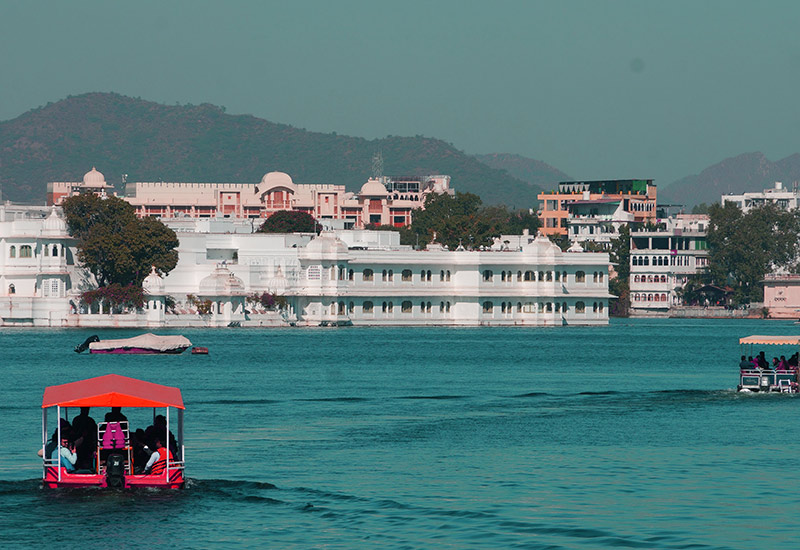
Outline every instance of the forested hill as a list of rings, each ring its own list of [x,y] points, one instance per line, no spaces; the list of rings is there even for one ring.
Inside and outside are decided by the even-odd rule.
[[[486,204],[504,204],[518,208],[536,207],[538,188],[510,175],[506,171],[492,168],[441,140],[422,137],[389,137],[375,140],[312,132],[246,115],[228,115],[222,108],[207,104],[179,106],[169,106],[111,93],[87,93],[32,110],[14,119],[0,122],[0,182],[3,199],[22,202],[44,202],[47,181],[78,181],[93,166],[105,174],[107,182],[120,187],[122,173],[131,181],[256,182],[268,171],[285,171],[298,183],[325,183],[344,184],[350,190],[358,190],[371,174],[373,154],[382,153],[385,175],[449,174],[455,190],[479,194]]]

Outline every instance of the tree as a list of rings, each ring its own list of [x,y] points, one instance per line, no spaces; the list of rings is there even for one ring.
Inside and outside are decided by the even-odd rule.
[[[734,291],[733,300],[736,304],[763,300],[763,287],[759,284],[764,275],[776,269],[786,269],[795,272],[797,268],[798,242],[797,236],[800,231],[800,218],[797,211],[783,211],[772,203],[756,208],[744,214],[735,203],[726,202],[722,205],[716,204],[709,206],[710,224],[707,238],[709,253],[709,273],[713,282],[719,286],[732,286]]]
[[[91,193],[68,198],[63,205],[70,234],[78,239],[78,258],[94,275],[101,288],[115,283],[122,286],[133,285],[139,287],[153,266],[164,275],[177,266],[178,256],[177,248],[179,242],[174,232],[155,218],[138,219],[132,206],[123,200],[116,197],[102,199]]]
[[[321,227],[314,217],[305,212],[285,210],[276,212],[269,217],[260,227],[256,232],[267,233],[292,233],[296,232],[307,233],[319,233]]]
[[[610,306],[612,314],[620,316],[627,316],[629,305],[630,252],[630,228],[627,224],[623,224],[619,229],[619,236],[611,241],[611,248],[609,252],[609,259],[613,263],[616,274],[614,278],[609,280],[609,292],[618,298],[612,301]]]

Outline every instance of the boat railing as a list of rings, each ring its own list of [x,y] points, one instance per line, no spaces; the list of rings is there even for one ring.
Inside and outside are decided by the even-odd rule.
[[[740,385],[744,388],[748,388],[752,389],[757,388],[763,391],[781,391],[788,383],[788,387],[797,386],[798,380],[798,372],[794,370],[783,370],[761,369],[754,368],[752,369],[740,369]]]

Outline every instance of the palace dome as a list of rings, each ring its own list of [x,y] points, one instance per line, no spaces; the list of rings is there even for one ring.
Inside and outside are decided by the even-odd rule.
[[[106,181],[103,174],[97,170],[94,166],[91,171],[87,172],[83,177],[83,183],[88,186],[106,186]]]
[[[362,185],[359,195],[364,196],[369,196],[374,197],[379,196],[383,197],[388,195],[388,192],[383,184],[378,179],[370,178],[366,183]]]
[[[199,294],[202,296],[215,296],[245,294],[245,289],[243,281],[232,273],[230,271],[225,264],[217,264],[217,266],[211,274],[200,281],[199,288]]]
[[[306,256],[310,256],[338,254],[346,254],[349,250],[345,243],[336,237],[334,233],[324,231],[313,239],[306,245],[305,250]]]
[[[562,254],[560,247],[554,243],[540,231],[531,243],[523,245],[523,252],[530,253],[540,256],[554,257]]]
[[[44,235],[59,236],[67,234],[67,225],[65,220],[60,216],[58,215],[55,205],[51,210],[50,215],[44,220],[42,228]]]
[[[163,280],[156,271],[156,267],[152,265],[150,274],[142,281],[142,287],[146,294],[153,295],[163,294],[164,290],[164,284]]]
[[[284,187],[292,190],[296,190],[296,185],[288,174],[281,172],[269,172],[262,177],[260,184],[263,188],[262,190],[277,187]]]

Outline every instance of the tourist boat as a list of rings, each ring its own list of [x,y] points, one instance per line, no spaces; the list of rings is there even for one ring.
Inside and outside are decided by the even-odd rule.
[[[150,333],[126,339],[101,340],[95,335],[88,338],[80,345],[74,349],[79,354],[88,348],[91,354],[180,354],[193,344],[185,337],[180,335],[160,336]]]
[[[46,488],[106,487],[121,488],[145,487],[177,489],[184,486],[183,414],[185,409],[180,389],[113,374],[102,376],[60,385],[50,386],[45,389],[42,404],[42,430],[43,484]],[[170,413],[173,409],[177,411],[176,452],[172,459],[167,452],[166,460],[152,467],[151,473],[138,473],[144,465],[134,463],[134,452],[128,422],[97,422],[96,452],[93,449],[93,469],[70,473],[60,464],[62,419],[69,419],[69,409],[82,407],[101,408],[111,407],[142,408],[153,408],[153,424],[156,425],[156,412],[164,408],[166,425],[162,436],[160,428],[154,428],[155,436],[169,445],[174,417]],[[55,426],[50,444],[48,442],[48,411],[55,409]]]
[[[740,368],[740,381],[736,391],[751,392],[768,392],[797,393],[800,381],[800,370],[796,367],[781,369],[760,369],[754,366],[750,368]],[[781,353],[780,355],[788,356],[792,353],[800,351],[800,336],[763,336],[755,335],[742,338],[739,341],[741,348],[741,355],[748,357],[756,357],[759,353],[754,351],[754,346],[779,346],[786,347],[791,346],[791,353]]]

